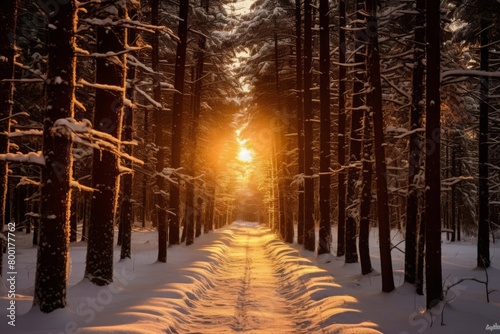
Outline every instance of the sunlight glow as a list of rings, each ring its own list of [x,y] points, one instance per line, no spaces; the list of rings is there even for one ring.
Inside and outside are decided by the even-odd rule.
[[[240,161],[249,163],[253,161],[252,151],[244,147],[241,147],[237,157]]]

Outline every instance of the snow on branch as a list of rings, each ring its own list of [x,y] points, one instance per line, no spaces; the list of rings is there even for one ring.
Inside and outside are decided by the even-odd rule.
[[[42,130],[31,129],[29,130],[17,130],[13,132],[10,132],[8,135],[9,138],[15,138],[25,136],[40,136],[44,133],[43,132]]]
[[[454,177],[443,180],[442,181],[442,186],[451,186],[463,181],[469,180],[473,180],[474,178],[471,176],[460,176],[458,177]]]
[[[130,54],[127,54],[127,59],[128,65],[131,65],[140,68],[149,73],[157,73],[150,67],[149,67],[137,59],[137,58]]]
[[[136,91],[144,97],[152,104],[157,108],[161,108],[162,107],[161,103],[158,102],[148,95],[147,93],[136,86],[134,86],[134,90]]]
[[[23,186],[40,186],[41,184],[40,182],[30,179],[27,177],[22,177],[16,186],[16,187]]]
[[[80,184],[79,182],[75,180],[71,180],[70,182],[70,186],[79,190],[80,191],[94,192],[96,189]]]
[[[163,26],[157,26],[145,23],[135,20],[126,19],[114,20],[111,18],[100,19],[98,18],[93,18],[89,19],[84,19],[80,21],[96,26],[105,26],[114,27],[118,26],[127,28],[131,28],[141,30],[152,33],[155,33],[155,31],[160,31],[166,34],[170,37],[177,41],[179,40],[178,38],[170,28]]]
[[[0,161],[12,162],[25,163],[35,164],[43,166],[45,165],[45,159],[41,151],[37,151],[39,152],[30,152],[26,154],[18,152],[16,153],[12,153],[0,154]]]
[[[452,77],[462,76],[471,77],[481,77],[500,78],[500,71],[493,72],[477,70],[457,69],[459,70],[449,70],[441,73],[441,81],[444,82],[447,78]]]
[[[82,85],[98,89],[101,89],[113,91],[124,92],[124,88],[122,87],[112,85],[108,85],[95,83],[90,83],[83,79],[81,79],[77,82]]]
[[[137,142],[131,141],[123,142],[108,133],[93,129],[90,121],[86,119],[80,122],[78,122],[72,118],[65,118],[56,120],[52,129],[53,132],[60,131],[63,129],[69,129],[74,135],[74,141],[91,148],[101,150],[105,150],[114,154],[120,157],[142,165],[143,161],[128,154],[120,151],[119,147],[122,145],[135,145]]]

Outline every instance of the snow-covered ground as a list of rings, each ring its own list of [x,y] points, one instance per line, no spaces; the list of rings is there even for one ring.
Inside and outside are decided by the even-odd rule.
[[[389,294],[381,292],[376,229],[372,230],[371,255],[375,272],[366,276],[360,275],[359,264],[344,265],[343,259],[330,255],[315,257],[313,253],[301,250],[298,246],[283,244],[266,228],[255,223],[236,222],[230,226],[200,237],[193,246],[175,246],[168,249],[168,264],[156,263],[157,236],[155,231],[135,231],[133,235],[133,260],[118,261],[119,247],[116,248],[115,282],[107,287],[96,287],[83,279],[86,245],[82,243],[72,243],[68,298],[69,307],[47,315],[31,309],[35,270],[36,249],[29,246],[29,236],[18,235],[17,245],[16,310],[16,327],[9,326],[7,286],[5,271],[0,288],[1,293],[0,306],[0,333],[232,333],[236,332],[261,333],[465,333],[500,332],[500,288],[499,243],[491,244],[492,267],[488,271],[490,295],[490,303],[486,302],[485,285],[469,280],[453,287],[446,295],[448,302],[444,307],[437,308],[432,315],[424,312],[425,298],[415,294],[412,286],[403,283],[403,255],[397,248],[392,251],[397,289]],[[475,269],[476,247],[473,240],[456,243],[443,242],[443,275],[446,287],[462,278],[475,278],[485,281],[485,271]],[[395,232],[393,243],[397,244],[403,237]],[[399,244],[398,249],[404,249],[404,244]]]

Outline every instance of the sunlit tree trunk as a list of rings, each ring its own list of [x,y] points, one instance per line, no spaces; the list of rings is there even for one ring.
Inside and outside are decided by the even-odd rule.
[[[425,271],[426,303],[428,309],[433,307],[443,298],[442,287],[441,246],[441,197],[440,134],[441,129],[440,122],[441,111],[440,104],[440,30],[440,1],[426,0],[426,31],[427,51],[426,58],[427,62],[426,89],[426,140],[427,144],[425,178],[425,222],[426,226],[425,241]]]
[[[182,126],[184,87],[185,70],[187,43],[189,0],[180,0],[178,34],[179,40],[177,44],[174,85],[175,90],[173,99],[172,120],[171,160],[170,163],[172,168],[176,169],[181,167],[182,143]],[[174,245],[179,243],[179,230],[180,198],[180,188],[176,185],[170,186],[170,203],[173,213],[170,217],[169,230],[169,244]]]
[[[313,116],[312,101],[312,93],[311,89],[312,85],[312,8],[310,0],[305,0],[304,5],[304,179],[304,246],[305,250],[314,251],[315,249],[314,198],[313,163],[313,125],[312,120]]]
[[[58,11],[52,15],[47,15],[50,24],[54,25],[55,29],[48,29],[48,67],[46,93],[47,105],[44,116],[43,131],[43,154],[45,158],[45,165],[42,169],[41,192],[41,214],[33,305],[42,311],[47,313],[66,306],[66,300],[69,248],[71,192],[70,183],[72,179],[72,142],[71,133],[65,128],[54,126],[55,122],[60,119],[72,118],[74,113],[76,66],[76,60],[74,50],[76,26],[76,5],[73,0],[60,5]]]
[[[321,123],[320,140],[320,184],[319,188],[320,210],[320,216],[319,239],[318,254],[330,253],[331,249],[331,234],[330,211],[330,187],[331,181],[330,168],[331,140],[330,136],[331,128],[330,103],[330,52],[329,19],[329,4],[328,0],[320,0],[319,10],[320,22],[320,119]]]
[[[121,207],[120,223],[121,229],[121,259],[131,258],[131,243],[133,219],[133,210],[132,206],[133,202],[133,175],[131,171],[121,176],[123,195]],[[132,142],[134,138],[133,134],[134,122],[134,110],[133,106],[134,96],[134,83],[136,76],[136,72],[134,67],[129,67],[127,73],[127,83],[126,98],[132,103],[125,107],[124,111],[122,140],[128,142]],[[131,29],[128,33],[128,45],[133,45],[137,36],[136,30]],[[126,145],[123,151],[132,157],[133,152],[133,145]],[[137,9],[130,10],[130,19],[137,20]],[[131,161],[126,161],[124,167],[132,169],[133,165]]]
[[[10,0],[4,1],[0,4],[0,19],[2,23],[0,27],[0,117],[3,121],[0,121],[0,154],[4,154],[9,152],[9,140],[8,135],[10,132],[10,118],[12,114],[14,86],[13,82],[3,81],[14,78],[15,44],[18,0]],[[0,162],[0,230],[2,230],[5,223],[7,223],[6,210],[8,182],[8,166],[7,162]],[[0,276],[2,276],[3,244],[3,239],[0,237]]]
[[[422,145],[420,138],[420,134],[416,132],[412,132],[409,137],[409,160],[408,183],[408,189],[406,201],[406,222],[405,245],[405,282],[414,284],[416,280],[417,232],[417,225],[419,202],[417,178],[420,172],[420,160]],[[413,65],[412,90],[412,100],[410,116],[410,132],[422,127],[423,97],[424,64],[425,50],[425,0],[416,0],[416,7],[417,12],[415,23]]]
[[[92,168],[92,186],[95,190],[92,198],[88,237],[88,247],[85,273],[85,277],[97,285],[109,285],[113,280],[114,223],[117,206],[119,183],[119,170],[120,164],[119,157],[114,153],[102,150],[94,149]],[[122,91],[102,89],[96,89],[94,121],[95,128],[115,138],[121,138],[123,115],[123,102],[125,97],[126,61],[125,55],[107,57],[96,58],[96,83],[103,85],[108,85],[122,88]],[[100,26],[96,28],[97,32],[96,51],[101,54],[123,51],[126,38],[126,30],[121,27],[115,27],[111,33],[110,28]],[[126,9],[122,3],[117,1],[112,5],[117,7],[120,17],[125,17]]]
[[[346,69],[343,65],[346,60],[346,38],[345,34],[346,18],[346,8],[345,0],[339,0],[339,41],[338,92],[338,153],[337,162],[341,169],[346,163],[345,157],[346,149],[345,147],[346,143],[345,137],[346,131],[346,115],[345,110],[346,102],[345,98],[346,88]],[[342,170],[338,174],[338,197],[337,208],[338,212],[337,219],[337,256],[345,256],[345,224],[346,189],[345,184],[346,176],[345,172]]]

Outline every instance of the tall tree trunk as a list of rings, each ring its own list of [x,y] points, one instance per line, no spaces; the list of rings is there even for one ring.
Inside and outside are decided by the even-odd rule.
[[[373,114],[374,145],[376,169],[377,201],[377,209],[379,229],[379,242],[382,282],[382,292],[390,292],[395,289],[393,275],[391,251],[390,225],[388,201],[387,178],[387,173],[384,138],[384,129],[382,91],[380,68],[380,60],[378,42],[378,26],[376,14],[376,7],[375,0],[366,0],[366,11],[370,14],[367,21],[367,33],[369,40],[367,48],[368,67],[368,71],[370,87],[369,99],[371,105],[369,109]]]
[[[479,217],[477,249],[477,266],[483,268],[487,268],[491,265],[489,246],[489,233],[490,229],[489,212],[489,189],[488,180],[489,176],[488,165],[489,144],[488,143],[489,131],[488,127],[489,117],[489,77],[485,75],[480,78],[480,103],[479,136]],[[480,66],[482,71],[489,72],[489,38],[488,38],[490,22],[481,18],[481,31],[480,35],[481,43],[481,62]]]
[[[311,0],[305,0],[304,5],[304,249],[311,251],[315,251],[315,245],[314,196],[313,163],[313,120],[312,93],[311,89],[312,85],[312,11]]]
[[[114,221],[117,207],[119,184],[119,171],[120,163],[119,158],[115,153],[94,149],[92,168],[92,186],[95,190],[92,197],[88,237],[88,246],[85,277],[97,285],[109,285],[113,280]],[[121,138],[123,111],[123,102],[125,97],[126,73],[126,59],[125,55],[109,57],[96,59],[96,83],[103,85],[108,85],[122,88],[122,91],[101,89],[97,89],[95,100],[94,126],[99,130],[115,138]],[[122,51],[126,40],[126,29],[116,26],[112,31],[107,27],[97,27],[97,52],[103,54]],[[125,17],[126,8],[118,1],[113,4],[118,8],[119,18]]]
[[[176,169],[181,167],[182,139],[182,126],[184,87],[185,70],[187,43],[188,21],[189,0],[180,0],[178,35],[179,39],[177,47],[175,66],[175,70],[174,87],[176,91],[173,98],[172,129],[171,158],[170,164],[172,168]],[[169,230],[169,244],[174,245],[179,244],[179,232],[180,228],[179,224],[180,204],[180,188],[176,185],[170,186],[170,203],[173,213],[170,217]]]
[[[303,97],[303,78],[302,55],[302,35],[301,28],[302,24],[301,11],[301,0],[295,0],[295,31],[296,53],[296,82],[297,104],[297,129],[298,137],[297,141],[298,149],[298,174],[304,176],[304,120]],[[304,225],[305,221],[304,210],[304,186],[303,182],[298,182],[297,186],[298,190],[298,198],[297,202],[298,206],[297,211],[297,240],[298,244],[304,244]]]
[[[76,67],[76,60],[74,52],[76,25],[77,21],[76,12],[76,5],[73,0],[60,5],[58,11],[52,15],[48,13],[49,24],[55,25],[55,29],[48,29],[48,67],[46,93],[47,101],[43,127],[43,154],[45,158],[45,165],[42,169],[41,196],[41,214],[33,306],[47,313],[66,306],[67,277],[69,250],[71,192],[70,183],[72,179],[72,139],[69,131],[53,124],[60,119],[72,118],[74,111]]]
[[[157,220],[156,224],[158,233],[158,238],[159,244],[157,262],[166,263],[167,259],[167,246],[168,238],[167,215],[167,202],[165,196],[165,179],[161,176],[165,166],[166,150],[165,144],[166,140],[164,130],[167,124],[166,115],[166,111],[162,106],[161,86],[160,75],[159,50],[159,44],[160,32],[156,29],[152,42],[152,67],[155,72],[153,79],[153,97],[156,102],[161,104],[154,109],[155,131],[155,142],[157,150],[156,171],[158,175],[156,179],[156,186],[155,201],[157,213]],[[159,23],[159,0],[151,0],[151,24],[157,26]]]
[[[206,37],[200,36],[198,43],[198,49],[196,58],[195,81],[193,99],[193,110],[191,122],[190,142],[192,146],[190,150],[188,161],[188,169],[193,176],[195,172],[195,160],[197,152],[197,142],[199,122],[201,111],[202,82],[204,74],[205,49],[206,45]],[[185,220],[187,229],[186,233],[187,237],[186,242],[187,246],[194,242],[195,230],[195,225],[196,219],[200,214],[196,211],[201,209],[195,203],[195,184],[190,182],[187,184]],[[209,5],[209,0],[201,0],[200,5],[204,7],[206,13],[208,13]],[[195,234],[198,234],[197,229]]]
[[[408,183],[408,189],[406,201],[406,222],[405,245],[405,282],[413,284],[416,282],[417,231],[417,225],[419,202],[417,178],[420,172],[420,161],[422,146],[420,135],[416,132],[411,132],[409,139],[409,160]],[[421,103],[423,99],[424,61],[425,53],[425,0],[416,0],[416,7],[417,12],[415,24],[414,43],[412,89],[412,100],[410,116],[410,130],[413,131],[422,127],[423,104]]]
[[[440,135],[441,128],[440,123],[441,110],[440,105],[440,13],[440,1],[426,0],[426,9],[427,71],[426,82],[426,139],[427,145],[425,179],[425,222],[426,226],[425,245],[425,271],[426,293],[426,305],[429,309],[435,306],[442,298],[441,238],[441,196]]]
[[[120,220],[122,242],[120,259],[131,258],[131,243],[133,219],[133,210],[132,206],[133,202],[133,173],[131,172],[121,176],[122,180],[122,187],[123,193]],[[127,73],[127,81],[126,98],[131,101],[125,108],[124,112],[122,140],[128,142],[132,142],[134,138],[134,110],[133,106],[134,96],[134,88],[136,76],[136,71],[134,67],[129,67]],[[133,29],[128,32],[128,45],[134,45],[137,37],[137,32]],[[133,145],[126,145],[123,151],[132,157],[133,152]],[[130,16],[132,20],[137,20],[137,9],[130,10]],[[125,161],[126,168],[132,169],[133,165],[131,161]]]
[[[13,82],[4,82],[5,79],[13,79],[14,75],[15,47],[15,43],[17,19],[17,12],[18,0],[3,1],[0,6],[0,19],[3,23],[0,27],[0,109],[0,145],[0,154],[4,154],[9,153],[9,140],[8,135],[10,132],[10,118],[12,114],[14,87]],[[6,208],[8,184],[8,166],[7,162],[0,162],[0,231],[2,231],[4,226],[7,222]],[[0,237],[0,276],[2,276],[3,244],[4,240]]]
[[[331,129],[330,102],[330,58],[329,13],[329,4],[328,0],[320,0],[319,10],[320,30],[320,119],[321,123],[320,138],[320,184],[319,188],[320,206],[320,218],[318,254],[330,253],[331,249],[331,240],[330,205],[330,190],[331,178],[330,171],[331,141],[330,137]]]
[[[337,161],[341,170],[346,163],[345,156],[346,150],[345,146],[346,122],[346,116],[345,109],[346,103],[345,99],[346,89],[346,69],[344,65],[346,58],[346,38],[345,34],[346,20],[346,7],[345,0],[339,0],[339,41],[338,92],[338,152]],[[337,219],[337,257],[345,256],[345,235],[346,189],[345,185],[346,173],[342,170],[338,174],[338,191],[337,208],[338,212]]]
[[[357,219],[359,207],[356,203],[358,200],[358,194],[357,183],[359,179],[359,171],[357,167],[350,167],[348,172],[347,187],[347,204],[345,230],[345,263],[353,263],[358,262],[358,256],[356,247]],[[363,95],[365,77],[363,68],[359,68],[356,72],[353,87],[350,138],[349,153],[350,165],[358,164],[360,160],[361,150],[361,144],[362,122],[364,102]],[[366,37],[362,27],[361,23],[365,18],[361,12],[364,10],[364,4],[362,0],[357,0],[356,5],[358,11],[356,27],[359,29],[356,33],[355,47],[357,51],[355,55],[355,63],[364,65],[365,57],[360,49],[366,41]]]
[[[369,243],[370,221],[371,216],[370,212],[372,196],[372,176],[373,170],[372,163],[373,147],[372,124],[371,126],[372,118],[369,112],[365,112],[364,118],[363,139],[362,177],[362,184],[360,204],[360,217],[359,238],[358,243],[359,247],[359,256],[362,274],[365,275],[373,271],[370,258]],[[370,98],[368,103],[372,103]]]

